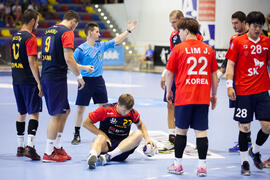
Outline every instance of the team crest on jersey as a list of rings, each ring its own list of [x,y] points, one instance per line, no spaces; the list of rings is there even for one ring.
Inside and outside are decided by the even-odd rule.
[[[110,121],[111,124],[117,124],[117,122],[116,118],[111,118]]]
[[[246,49],[248,48],[248,45],[245,45],[243,46],[245,50]]]
[[[175,44],[178,38],[177,35],[173,37],[173,44]]]

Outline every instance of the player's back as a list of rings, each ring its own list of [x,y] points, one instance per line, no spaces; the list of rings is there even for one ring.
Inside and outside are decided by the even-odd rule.
[[[29,49],[29,55],[37,55],[35,54],[37,50],[36,44],[35,46],[34,44],[36,43],[36,36],[26,31],[19,31],[14,35],[12,39],[11,50],[11,61],[12,71],[13,83],[16,84],[23,84],[21,83],[28,84],[35,84],[36,82],[33,76],[32,72],[30,68],[28,59],[27,48]],[[30,40],[35,43],[29,44],[26,43],[31,41],[28,40]],[[27,44],[28,46],[25,45]]]

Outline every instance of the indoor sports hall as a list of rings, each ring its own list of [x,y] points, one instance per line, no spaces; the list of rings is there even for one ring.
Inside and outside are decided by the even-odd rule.
[[[168,141],[167,105],[163,100],[164,92],[160,84],[162,71],[166,68],[166,61],[169,55],[170,35],[173,30],[169,21],[169,13],[176,9],[182,10],[185,16],[196,18],[201,23],[200,31],[206,43],[216,50],[216,56],[219,66],[221,65],[229,45],[230,37],[235,34],[231,24],[231,14],[239,10],[248,13],[252,11],[260,11],[269,17],[270,13],[270,0],[264,0],[176,0],[138,0],[100,1],[60,0],[34,1],[48,7],[43,13],[36,33],[39,51],[42,36],[46,28],[60,22],[65,12],[69,10],[73,10],[79,13],[81,21],[74,32],[75,38],[74,43],[76,47],[85,41],[86,36],[83,30],[88,21],[96,21],[101,31],[101,40],[106,41],[111,39],[125,31],[128,20],[138,20],[138,25],[134,30],[120,46],[105,52],[103,62],[103,75],[106,85],[109,103],[117,102],[119,96],[124,93],[129,93],[134,96],[135,103],[134,107],[140,114],[141,120],[146,126],[151,139],[159,146]],[[71,110],[66,123],[62,139],[62,145],[72,158],[71,161],[46,163],[39,161],[32,161],[28,158],[16,156],[17,147],[16,120],[18,112],[13,90],[10,58],[12,35],[20,29],[20,24],[8,25],[1,18],[0,25],[0,109],[1,119],[0,133],[1,137],[0,160],[0,180],[24,179],[31,180],[37,179],[41,180],[54,179],[60,180],[79,179],[109,179],[113,180],[130,179],[154,180],[165,179],[193,179],[200,178],[196,175],[198,156],[196,146],[196,138],[192,129],[189,130],[187,137],[187,146],[184,153],[183,160],[184,174],[178,175],[168,173],[168,167],[172,164],[174,157],[174,152],[158,153],[151,157],[147,157],[143,152],[144,140],[139,146],[134,153],[130,155],[125,162],[110,162],[103,167],[98,161],[96,169],[89,169],[87,162],[90,146],[96,136],[83,127],[81,129],[81,143],[77,145],[71,144],[74,134],[74,128],[76,108],[75,104],[78,86],[76,77],[69,70],[67,75],[68,93],[68,98]],[[217,105],[215,110],[209,109],[209,127],[208,134],[209,146],[207,156],[207,174],[206,179],[270,179],[270,168],[257,169],[249,156],[251,176],[247,177],[240,175],[240,152],[229,152],[229,148],[237,144],[239,131],[237,122],[233,120],[234,109],[230,109],[225,76],[223,76],[219,82],[217,93]],[[39,124],[35,141],[35,147],[39,155],[43,156],[46,144],[47,129],[50,117],[47,110],[45,100],[43,97],[43,109],[39,116]],[[143,61],[141,65],[139,59],[143,57],[149,43],[154,48],[154,56],[151,62]],[[254,119],[251,125],[251,139],[254,144],[260,126],[259,121]],[[264,161],[270,158],[270,139],[268,139],[261,149],[262,159]],[[98,107],[91,101],[84,114],[83,119]],[[270,27],[268,23],[264,28],[269,33]],[[22,7],[26,9],[27,4],[21,3]],[[131,130],[136,130],[134,123]],[[42,60],[38,59],[41,68]],[[12,0],[9,5],[15,4]],[[25,118],[27,123],[29,118]]]

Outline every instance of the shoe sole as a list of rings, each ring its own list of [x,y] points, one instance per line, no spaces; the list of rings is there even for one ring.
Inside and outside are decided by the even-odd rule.
[[[34,161],[39,161],[41,159],[39,158],[34,158],[30,155],[26,154],[24,154],[24,156],[29,158]]]
[[[95,169],[96,167],[97,157],[95,156],[91,156],[88,161],[89,169]]]
[[[169,173],[178,175],[182,175],[184,172],[183,171],[181,172],[169,171],[168,170]]]
[[[246,176],[250,176],[250,172],[244,172],[246,173],[241,173],[241,175]]]
[[[201,173],[196,175],[199,177],[206,177],[208,175],[205,173]]]

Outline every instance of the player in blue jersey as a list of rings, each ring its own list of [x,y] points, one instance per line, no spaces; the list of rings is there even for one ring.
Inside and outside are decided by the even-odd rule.
[[[40,156],[36,152],[34,145],[34,141],[38,125],[39,114],[42,110],[42,102],[41,98],[43,93],[41,87],[39,71],[37,61],[37,41],[36,37],[32,32],[37,28],[39,20],[39,13],[34,10],[29,9],[24,12],[22,17],[22,21],[23,25],[19,32],[14,35],[12,39],[11,52],[11,58],[12,74],[14,95],[15,95],[18,111],[18,115],[16,123],[17,135],[18,146],[17,151],[17,156],[25,156],[30,158],[33,160],[40,160]],[[30,117],[28,124],[28,140],[27,145],[28,146],[24,147],[24,141],[25,123],[27,112]]]
[[[66,153],[61,144],[61,138],[66,120],[70,112],[70,108],[68,100],[67,89],[67,72],[68,66],[77,77],[79,89],[83,88],[85,83],[80,73],[79,69],[86,69],[91,73],[93,69],[92,66],[79,66],[74,59],[73,55],[74,41],[74,31],[78,24],[79,16],[75,11],[67,11],[65,14],[63,19],[60,24],[54,25],[46,30],[42,39],[42,70],[41,81],[44,94],[48,111],[51,117],[48,127],[46,149],[43,158],[43,162],[52,162],[50,161],[63,162],[72,158]]]
[[[76,102],[77,108],[77,112],[75,120],[75,130],[74,137],[71,144],[80,144],[80,129],[85,109],[89,104],[90,100],[93,99],[94,104],[98,104],[102,105],[108,102],[107,92],[104,80],[102,76],[103,72],[103,56],[105,51],[110,48],[114,48],[114,46],[119,44],[135,29],[137,22],[135,21],[132,23],[128,22],[127,29],[126,31],[117,36],[113,39],[109,41],[99,42],[100,33],[99,28],[96,23],[88,23],[85,28],[85,34],[87,35],[86,42],[82,44],[76,49],[74,53],[74,57],[77,62],[82,65],[90,65],[96,67],[93,73],[89,73],[84,70],[81,71],[81,73],[85,82],[85,88],[79,91],[78,92]]]

